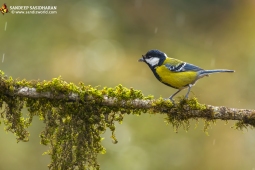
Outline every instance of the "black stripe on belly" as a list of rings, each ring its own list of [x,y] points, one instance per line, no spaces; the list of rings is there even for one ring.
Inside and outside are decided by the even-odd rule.
[[[177,89],[180,89],[178,88],[173,86],[167,83],[162,82],[160,77],[157,73],[155,69],[155,68],[150,67],[155,77],[162,83],[170,87]]]

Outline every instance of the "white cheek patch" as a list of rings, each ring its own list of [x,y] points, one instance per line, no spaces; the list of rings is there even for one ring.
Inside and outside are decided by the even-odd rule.
[[[152,66],[154,66],[158,64],[159,62],[159,58],[155,58],[151,57],[153,58],[145,59],[147,63],[151,65]]]

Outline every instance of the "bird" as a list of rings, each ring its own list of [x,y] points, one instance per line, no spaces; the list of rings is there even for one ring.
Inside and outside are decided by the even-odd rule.
[[[178,93],[184,89],[188,88],[188,92],[186,93],[185,97],[187,100],[192,86],[194,86],[198,79],[208,76],[211,74],[217,73],[228,72],[230,73],[235,72],[234,70],[222,69],[205,70],[195,65],[187,63],[177,59],[168,57],[165,53],[160,51],[161,50],[154,49],[150,50],[137,61],[142,62],[143,62],[147,64],[153,73],[156,78],[162,83],[173,88],[178,89],[175,93],[170,96],[169,99],[173,102],[174,102],[173,97],[178,94]]]

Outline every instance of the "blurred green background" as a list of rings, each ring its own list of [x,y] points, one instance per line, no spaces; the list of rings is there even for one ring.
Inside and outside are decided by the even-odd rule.
[[[0,17],[0,67],[7,75],[22,79],[35,80],[48,80],[61,75],[65,81],[77,83],[82,81],[86,84],[113,87],[119,84],[141,90],[146,95],[152,94],[157,98],[161,96],[166,98],[176,91],[158,82],[145,63],[138,63],[137,60],[150,49],[158,49],[163,51],[169,56],[192,63],[206,69],[223,68],[236,70],[235,74],[217,74],[201,80],[192,89],[190,97],[194,96],[198,98],[199,102],[214,105],[222,105],[230,107],[254,109],[255,93],[255,1],[219,0],[212,1],[206,0],[161,0],[157,1],[147,0],[134,0],[130,1],[104,0],[63,1],[49,0],[42,1],[36,0],[30,0],[18,1],[11,0],[5,1],[8,6],[23,5],[36,5],[57,6],[57,14],[51,15],[36,15],[6,14]],[[146,114],[139,116],[126,115],[123,124],[117,126],[116,135],[119,141],[117,145],[112,144],[109,131],[104,134],[105,139],[103,143],[107,150],[106,155],[99,155],[99,162],[103,170],[154,170],[158,169],[163,170],[176,169],[181,170],[194,169],[201,170],[228,169],[235,170],[246,169],[250,170],[255,169],[255,130],[239,131],[229,128],[234,125],[235,121],[224,122],[219,120],[209,131],[209,137],[203,131],[203,121],[201,121],[195,129],[195,120],[191,124],[189,132],[180,129],[178,133],[174,132],[172,127],[164,123],[164,115],[151,115]],[[2,123],[0,133],[1,138],[0,153],[0,169],[7,170],[25,169],[30,170],[46,170],[50,160],[49,156],[41,156],[48,148],[40,145],[39,134],[44,127],[43,123],[35,119],[30,128],[31,136],[29,142],[25,143],[21,142],[17,144],[13,134],[5,132]],[[186,90],[179,94],[184,95]],[[7,30],[4,29],[7,22]]]

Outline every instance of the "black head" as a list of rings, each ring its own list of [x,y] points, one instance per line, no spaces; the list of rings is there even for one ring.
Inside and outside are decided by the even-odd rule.
[[[157,66],[162,65],[162,64],[166,58],[167,57],[166,54],[158,50],[152,50],[148,51],[145,55],[142,55],[142,58],[141,58],[137,61],[144,62],[150,66],[150,67],[154,67]]]

